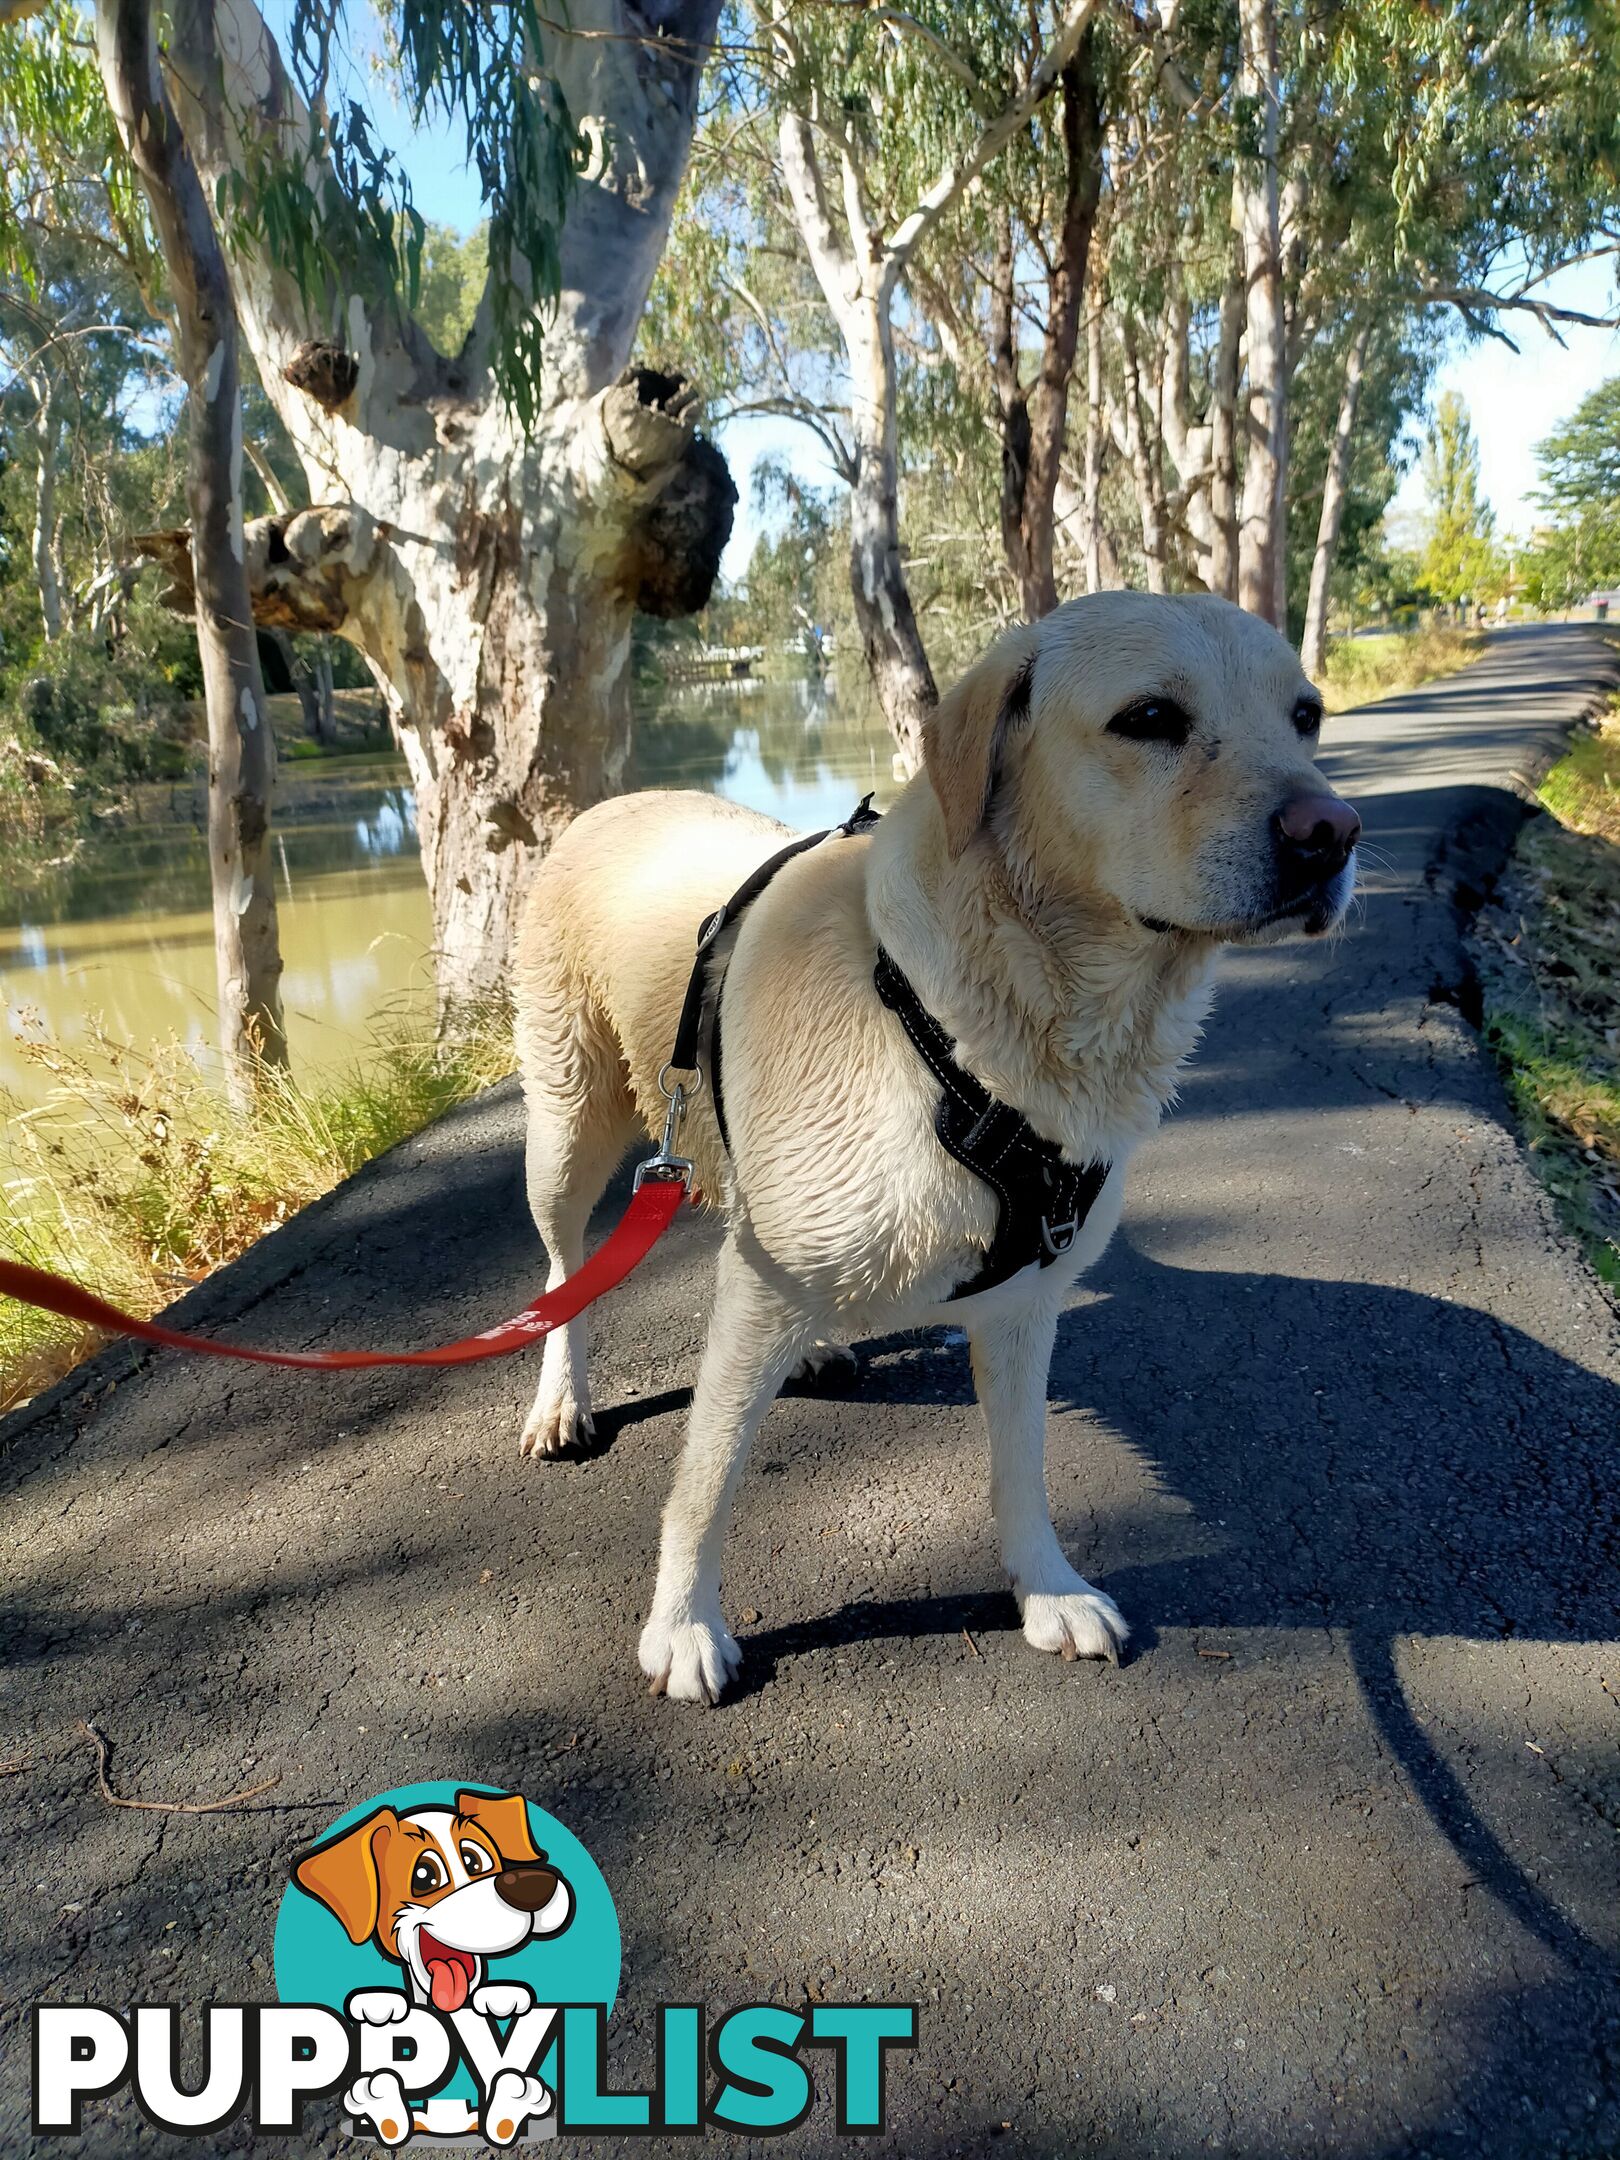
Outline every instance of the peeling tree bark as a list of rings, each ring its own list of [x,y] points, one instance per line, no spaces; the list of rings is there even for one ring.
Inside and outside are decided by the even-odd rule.
[[[1356,330],[1346,355],[1338,416],[1327,468],[1301,646],[1301,662],[1307,676],[1318,676],[1325,660],[1329,584],[1335,564],[1354,444],[1355,420],[1372,327],[1365,324]]]
[[[694,395],[678,375],[625,369],[690,147],[700,70],[719,0],[576,0],[546,54],[574,116],[603,146],[592,176],[580,179],[560,240],[563,298],[548,323],[541,414],[525,432],[495,394],[489,295],[461,355],[441,357],[399,307],[344,293],[313,300],[251,250],[232,253],[234,288],[263,381],[301,457],[315,509],[255,523],[247,545],[260,621],[345,635],[372,663],[412,774],[444,1002],[468,1001],[503,984],[517,903],[537,856],[576,812],[619,786],[629,748],[630,632],[637,605],[665,614],[692,610],[708,597],[736,496],[720,455],[697,434]],[[264,132],[302,156],[308,122],[253,0],[178,0],[171,58],[185,130],[208,181],[243,163]]]
[[[181,371],[187,386],[189,549],[208,728],[208,829],[222,1054],[232,1102],[249,1106],[260,1067],[287,1061],[279,989],[282,966],[268,841],[275,752],[265,709],[244,558],[237,325],[229,282],[197,168],[162,84],[148,0],[98,0],[96,28],[100,68],[120,137],[143,183],[163,249],[173,297]]]

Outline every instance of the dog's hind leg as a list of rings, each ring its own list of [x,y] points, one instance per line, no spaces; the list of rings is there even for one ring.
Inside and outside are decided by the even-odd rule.
[[[759,1276],[728,1235],[720,1256],[714,1310],[673,1489],[664,1514],[657,1581],[651,1610],[640,1639],[639,1658],[654,1688],[680,1700],[715,1703],[740,1662],[740,1652],[726,1625],[720,1603],[720,1561],[734,1496],[751,1442],[783,1381],[814,1336],[814,1318],[799,1315]]]
[[[583,1264],[588,1220],[607,1182],[639,1127],[617,1043],[601,1016],[575,1005],[564,1011],[548,1002],[523,1014],[520,1031],[528,1111],[526,1169],[529,1202],[550,1262],[546,1288],[555,1288]],[[557,1456],[591,1434],[587,1320],[583,1315],[546,1338],[536,1399],[522,1433],[521,1452],[533,1456]]]
[[[1026,1640],[1035,1648],[1068,1657],[1105,1657],[1116,1664],[1129,1629],[1114,1602],[1087,1582],[1064,1556],[1052,1525],[1044,1471],[1048,1376],[1058,1312],[1054,1300],[1041,1299],[1021,1310],[968,1326],[973,1372],[989,1440],[992,1504],[1003,1560],[1022,1614]]]

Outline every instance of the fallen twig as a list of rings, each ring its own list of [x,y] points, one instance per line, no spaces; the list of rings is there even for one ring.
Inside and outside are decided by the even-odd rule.
[[[201,1801],[161,1802],[121,1796],[112,1790],[107,1777],[109,1749],[106,1739],[88,1720],[80,1720],[80,1727],[95,1748],[97,1756],[97,1784],[101,1796],[108,1804],[126,1809],[179,1814],[201,1814],[223,1811],[265,1793],[280,1782],[279,1772],[258,1784],[213,1800]]]
[[[1231,1661],[1233,1654],[1229,1651],[1210,1649],[1199,1646],[1196,1653],[1200,1658],[1223,1661]]]
[[[979,1658],[980,1654],[971,1635],[965,1626],[961,1630],[963,1638],[974,1657]]]

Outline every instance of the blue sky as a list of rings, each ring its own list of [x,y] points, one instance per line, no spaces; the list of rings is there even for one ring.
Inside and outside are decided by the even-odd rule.
[[[1527,532],[1535,514],[1528,499],[1536,483],[1534,444],[1571,413],[1586,393],[1620,370],[1620,331],[1564,328],[1562,348],[1529,316],[1502,317],[1519,350],[1516,354],[1493,338],[1466,342],[1459,331],[1434,388],[1456,390],[1468,404],[1480,446],[1483,485],[1503,532]],[[815,438],[788,421],[751,417],[717,429],[742,497],[723,569],[733,578],[742,572],[761,526],[752,501],[751,475],[761,457],[780,458],[812,484],[823,485],[831,478]],[[400,153],[410,172],[418,206],[427,217],[468,231],[483,214],[476,180],[461,161],[459,142],[441,128],[413,137],[401,112],[378,111],[379,131]],[[1542,298],[1592,314],[1615,312],[1613,264],[1598,261],[1574,267],[1540,288]],[[1422,483],[1413,465],[1395,500],[1397,515],[1422,510]],[[286,0],[266,11],[279,31],[285,19]]]

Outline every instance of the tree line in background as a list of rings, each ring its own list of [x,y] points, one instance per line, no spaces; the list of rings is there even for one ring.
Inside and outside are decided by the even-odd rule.
[[[0,0],[0,118],[9,164],[0,240],[0,337],[4,342],[0,692],[26,740],[134,773],[175,759],[174,700],[204,699],[222,1027],[236,1091],[285,1050],[269,848],[272,771],[263,664],[276,656],[321,729],[334,673],[375,682],[411,771],[446,1002],[498,983],[525,874],[562,823],[624,776],[636,625],[689,619],[709,603],[736,493],[702,417],[783,415],[821,447],[828,487],[767,470],[781,504],[745,582],[704,620],[847,628],[908,766],[942,675],[1004,620],[1110,584],[1223,593],[1295,634],[1317,669],[1334,604],[1491,597],[1513,580],[1545,605],[1610,572],[1616,496],[1612,395],[1549,443],[1549,532],[1506,569],[1482,507],[1466,417],[1440,401],[1424,457],[1435,516],[1416,565],[1388,546],[1381,519],[1447,337],[1557,333],[1580,316],[1545,299],[1555,269],[1620,248],[1619,34],[1607,9],[1412,0],[805,1],[721,10],[718,0],[576,0],[567,12],[391,0],[368,29],[338,0],[294,0],[284,47],[249,0]],[[365,38],[411,112],[457,134],[491,212],[471,244],[429,230],[366,109]]]

